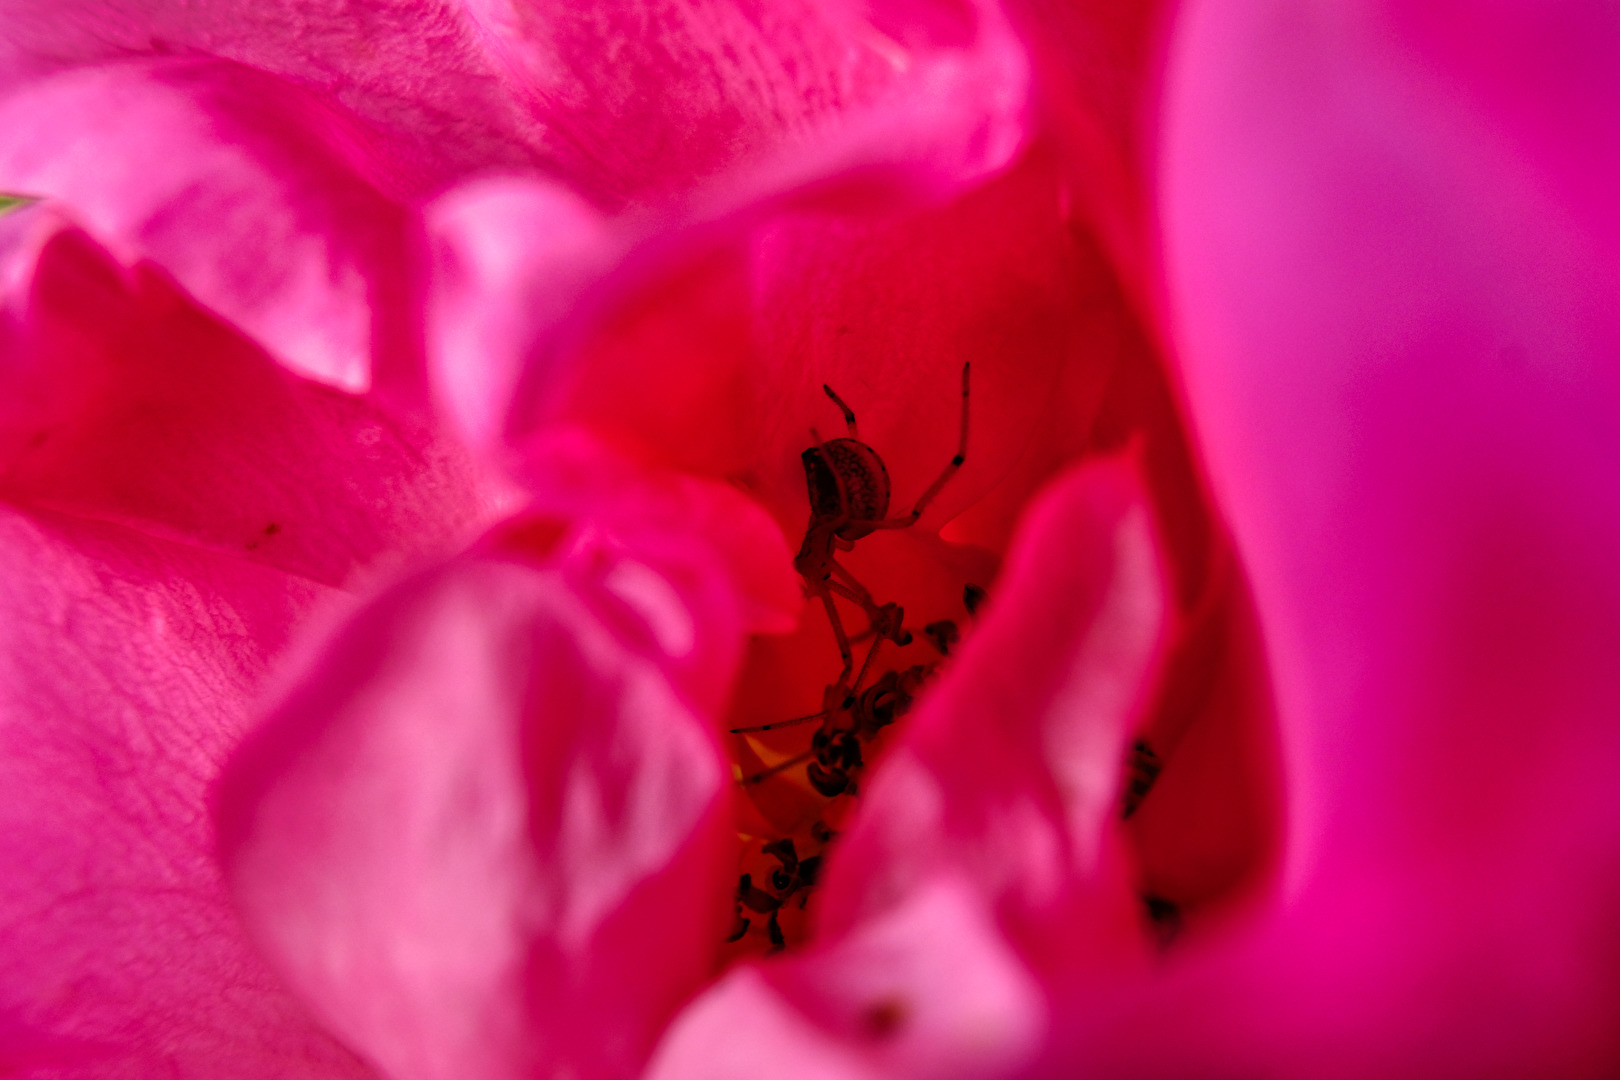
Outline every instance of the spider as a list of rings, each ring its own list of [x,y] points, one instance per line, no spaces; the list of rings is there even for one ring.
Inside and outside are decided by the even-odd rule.
[[[885,465],[875,449],[860,440],[855,412],[825,383],[822,389],[844,415],[849,436],[823,441],[813,428],[814,445],[802,452],[811,514],[794,567],[803,580],[806,595],[821,599],[844,665],[835,681],[827,686],[821,711],[800,717],[732,731],[733,735],[760,732],[822,720],[808,751],[743,780],[744,785],[758,782],[814,757],[807,769],[808,781],[822,794],[831,798],[851,787],[851,773],[862,765],[860,744],[907,710],[932,666],[919,665],[904,672],[888,671],[871,687],[861,690],[881,643],[909,644],[913,636],[903,628],[904,609],[892,602],[879,605],[868,590],[836,559],[835,551],[851,551],[857,541],[879,530],[911,527],[965,461],[968,433],[970,364],[963,363],[960,434],[956,453],[906,514],[888,518],[891,489]],[[855,663],[850,640],[833,601],[836,595],[859,605],[869,620],[873,640],[854,683],[849,682]]]
[[[849,639],[833,601],[834,594],[855,603],[866,614],[876,637],[904,645],[911,639],[902,626],[903,609],[892,603],[878,605],[868,590],[837,560],[835,551],[852,551],[855,543],[876,530],[907,528],[914,524],[965,461],[968,440],[970,363],[962,367],[960,436],[956,453],[907,514],[888,518],[891,490],[887,470],[878,452],[859,438],[855,412],[825,383],[822,389],[844,415],[849,436],[823,441],[812,427],[815,444],[801,453],[811,511],[805,536],[793,565],[804,582],[806,595],[820,598],[839,646],[843,668],[833,687],[844,689],[854,666]]]

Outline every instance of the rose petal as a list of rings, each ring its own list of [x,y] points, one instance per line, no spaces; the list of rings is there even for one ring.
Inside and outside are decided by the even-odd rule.
[[[411,188],[421,194],[473,169],[533,164],[533,122],[514,101],[510,77],[488,53],[478,26],[467,19],[464,5],[453,0],[229,0],[200,7],[180,0],[17,0],[0,11],[0,74],[9,84],[33,80],[68,67],[180,55],[217,57],[284,78],[350,110],[390,144],[394,161],[412,163]]]
[[[333,1028],[393,1077],[522,1076],[565,1068],[583,1077],[632,1075],[669,1016],[707,978],[730,916],[728,871],[735,858],[729,782],[712,729],[734,677],[749,605],[749,575],[717,554],[745,543],[736,532],[717,548],[706,536],[739,507],[690,484],[615,488],[612,471],[576,445],[575,476],[558,476],[551,508],[507,522],[474,554],[395,588],[341,633],[225,779],[220,803],[226,858],[243,910],[272,958]],[[778,534],[775,567],[786,578],[786,553]]]
[[[489,31],[489,48],[521,76],[523,96],[547,126],[545,148],[572,182],[602,202],[655,201],[691,190],[699,180],[754,163],[769,171],[803,168],[793,160],[843,152],[889,160],[933,160],[937,168],[980,172],[1004,162],[1021,135],[1024,80],[1022,53],[997,7],[987,3],[822,4],[780,3],[763,9],[718,2],[676,9],[631,3],[538,9],[522,0],[469,0],[470,15]]]
[[[1022,81],[1022,52],[995,5],[945,3],[751,5],[718,1],[674,7],[636,1],[543,6],[519,0],[341,0],[231,0],[202,9],[172,0],[19,0],[0,13],[1,71],[30,79],[63,66],[180,53],[224,57],[304,86],[352,111],[389,144],[391,158],[411,166],[411,188],[421,195],[478,170],[544,165],[604,205],[666,198],[739,164],[770,159],[784,147],[815,145],[852,114],[863,116],[867,143],[926,148],[936,158],[1003,160],[1021,121]],[[967,108],[991,122],[957,123]],[[940,141],[941,117],[954,131]]]
[[[567,188],[538,179],[511,177],[471,182],[451,192],[427,208],[426,225],[434,241],[435,258],[427,328],[430,369],[438,399],[475,443],[498,453],[507,411],[534,343],[567,313],[585,287],[604,271],[618,254],[616,239],[604,219]]]
[[[1151,522],[1137,481],[1124,464],[1086,466],[1057,480],[1028,512],[984,617],[914,717],[890,760],[863,790],[860,816],[840,844],[821,895],[820,931],[834,936],[874,917],[940,873],[959,872],[1007,917],[1027,960],[1056,982],[1074,978],[1101,962],[1139,956],[1146,940],[1118,842],[1119,783],[1128,736],[1144,707],[1162,645],[1166,600]]]
[[[110,525],[0,507],[0,846],[0,947],[6,973],[0,991],[0,1068],[22,1075],[133,1077],[164,1075],[362,1078],[370,1072],[312,1024],[247,944],[219,876],[205,792],[246,722],[247,705],[294,624],[326,591],[298,577]]]
[[[1029,44],[1041,106],[1067,161],[1074,217],[1097,237],[1123,281],[1125,294],[1143,311],[1154,311],[1159,303],[1159,255],[1149,196],[1163,40],[1174,5],[1151,0],[1122,3],[1111,0],[1011,0],[1008,10]]]
[[[1034,154],[998,180],[947,205],[919,205],[914,192],[897,202],[889,180],[847,175],[825,190],[797,191],[710,224],[680,230],[634,247],[609,277],[585,291],[577,314],[526,346],[528,367],[506,421],[508,435],[518,446],[553,423],[584,424],[635,457],[694,472],[740,480],[790,534],[801,534],[807,508],[800,455],[815,428],[831,438],[845,422],[821,388],[833,385],[857,412],[862,437],[880,451],[889,472],[896,514],[914,502],[950,462],[960,434],[962,364],[972,363],[970,444],[966,466],[942,491],[926,521],[944,521],[981,497],[1026,454],[1043,463],[1080,452],[1111,372],[1116,336],[1095,343],[1082,333],[1117,314],[1117,300],[1094,253],[1080,259],[1060,216],[1053,162]],[[1004,542],[1017,503],[1003,498],[969,532]],[[510,327],[528,318],[489,313],[483,318]],[[1033,488],[1039,478],[1019,472],[1020,488]]]
[[[231,63],[168,60],[70,72],[26,85],[0,102],[0,190],[61,200],[78,220],[128,264],[145,257],[163,266],[197,299],[240,326],[294,371],[352,391],[365,390],[376,376],[398,376],[416,365],[407,336],[406,214],[378,188],[391,186],[375,142],[354,119],[289,83]]]
[[[1620,1066],[1620,981],[1613,913],[1620,902],[1620,824],[1611,781],[1620,765],[1620,656],[1620,505],[1613,482],[1620,451],[1614,188],[1615,22],[1602,4],[1489,5],[1459,22],[1450,4],[1311,7],[1256,2],[1189,6],[1179,34],[1168,99],[1164,212],[1188,386],[1214,478],[1254,574],[1256,605],[1277,660],[1277,693],[1298,823],[1287,852],[1290,896],[1279,915],[1154,986],[1076,1007],[1072,1066],[1142,1075],[1610,1075]]]
[[[740,967],[697,1000],[672,1025],[647,1072],[649,1080],[700,1078],[750,1080],[763,1072],[795,1080],[860,1080],[880,1077],[975,1078],[1005,1075],[1033,1056],[1044,1030],[1045,1008],[1039,986],[1007,944],[977,888],[954,878],[932,882],[826,951],[765,968]]]
[[[0,318],[0,499],[121,523],[339,586],[381,558],[422,557],[459,540],[482,512],[480,483],[462,453],[423,423],[390,415],[368,399],[352,398],[290,376],[233,331],[199,310],[147,264],[125,269],[45,206],[34,206],[0,220],[1,271],[10,299]]]
[[[613,454],[594,434],[559,427],[534,444],[523,478],[532,497],[531,509],[570,519],[591,519],[659,563],[662,572],[687,582],[687,588],[701,592],[719,588],[740,605],[741,631],[751,634],[776,634],[788,629],[802,602],[801,581],[793,572],[786,538],[758,505],[727,483],[644,467]],[[731,687],[724,683],[715,685],[713,698],[699,695],[705,705],[720,708]],[[716,611],[728,603],[715,596],[710,607]],[[723,638],[723,627],[712,631]]]

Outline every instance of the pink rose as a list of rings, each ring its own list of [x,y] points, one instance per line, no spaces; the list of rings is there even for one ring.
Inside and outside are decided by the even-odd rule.
[[[1323,13],[1193,4],[1178,12],[897,4],[875,10],[405,5],[122,9],[56,2],[8,8],[0,188],[45,198],[0,220],[7,269],[0,435],[6,519],[5,859],[0,1061],[23,1075],[884,1076],[1524,1073],[1602,1076],[1616,1066],[1614,714],[1613,399],[1600,352],[1614,265],[1603,152],[1614,44],[1597,9],[1469,13],[1465,35],[1437,8]],[[892,516],[937,490],[914,525],[857,537],[844,554],[849,678],[811,573],[792,572],[808,509],[802,453],[844,433],[843,402],[886,467]]]

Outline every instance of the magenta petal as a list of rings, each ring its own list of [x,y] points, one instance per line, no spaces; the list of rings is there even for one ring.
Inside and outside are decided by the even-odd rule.
[[[1620,968],[1615,916],[1620,907],[1620,726],[1620,368],[1620,251],[1615,242],[1620,37],[1609,5],[1579,2],[1458,8],[1450,3],[1300,5],[1256,1],[1187,5],[1178,33],[1168,94],[1163,199],[1172,287],[1190,398],[1271,645],[1296,825],[1288,851],[1286,902],[1274,917],[1151,986],[1074,1010],[1077,1068],[1133,1075],[1613,1076],[1620,1068]]]
[[[391,415],[370,398],[355,398],[292,376],[233,330],[201,311],[149,264],[127,269],[45,206],[35,206],[0,218],[0,271],[9,290],[0,328],[0,500],[124,524],[336,585],[347,583],[382,559],[421,558],[460,540],[481,514],[479,481],[462,452],[423,422]]]
[[[393,159],[411,164],[413,189],[431,191],[474,169],[533,164],[535,123],[515,101],[510,71],[488,52],[482,31],[458,0],[225,0],[200,5],[183,0],[16,0],[0,9],[0,83],[9,86],[71,67],[177,56],[212,56],[284,78],[350,110],[390,145]]]
[[[180,0],[18,0],[0,11],[0,82],[34,78],[62,67],[174,54],[224,57],[308,88],[350,110],[387,141],[394,159],[412,164],[418,194],[484,169],[545,165],[599,202],[609,205],[679,196],[727,169],[771,159],[782,149],[814,147],[853,118],[867,127],[867,142],[926,147],[930,157],[1005,158],[1007,132],[1021,126],[1022,98],[1022,50],[994,4],[932,0],[877,4],[778,2],[763,6],[722,0],[673,6],[637,0],[539,4],[524,0],[226,0],[200,7]],[[943,115],[955,134],[937,140]],[[989,123],[957,121],[969,115],[992,115]]]
[[[917,715],[891,760],[866,788],[856,826],[842,839],[822,898],[821,932],[835,935],[871,919],[937,873],[960,872],[1000,909],[1030,962],[1060,984],[1100,963],[1140,956],[1145,938],[1125,874],[1118,831],[1119,782],[1129,734],[1143,707],[1162,644],[1167,600],[1147,503],[1127,464],[1090,465],[1057,479],[1027,512],[985,616]]]
[[[476,444],[498,450],[509,405],[536,341],[566,314],[586,286],[605,270],[620,246],[605,220],[569,190],[540,179],[512,177],[471,182],[449,193],[426,209],[426,224],[434,243],[433,283],[427,329],[430,372],[439,401]]]
[[[737,620],[657,570],[587,530],[541,566],[475,557],[405,583],[345,628],[236,764],[221,793],[222,833],[233,885],[249,923],[275,963],[335,1031],[395,1078],[516,1077],[567,1070],[580,1077],[633,1076],[667,1018],[706,976],[729,917],[729,781],[709,727],[664,671],[686,656],[734,665],[739,639],[705,643],[704,636]],[[500,547],[522,544],[524,533],[511,533]]]
[[[1145,310],[1159,302],[1159,253],[1151,213],[1150,173],[1154,151],[1156,112],[1162,65],[1162,40],[1176,5],[1158,0],[1009,0],[1008,8],[1028,39],[1041,104],[1067,162],[1076,217],[1084,221],[1110,255],[1128,294]]]
[[[638,1],[538,6],[519,0],[468,0],[469,14],[486,30],[489,49],[518,77],[520,96],[547,128],[537,138],[563,175],[598,202],[655,201],[688,194],[710,177],[761,169],[823,169],[829,156],[929,161],[942,172],[980,172],[1004,162],[1021,137],[1026,76],[1021,48],[995,4],[922,1],[880,4],[782,2],[764,6],[719,1],[675,7]]]
[[[243,934],[219,874],[206,802],[208,787],[243,728],[267,662],[283,645],[293,625],[326,591],[300,578],[109,525],[0,508],[0,862],[0,1071],[9,1076],[93,1077],[228,1076],[257,1080],[291,1076],[356,1080],[370,1073],[321,1031],[267,970]]]
[[[786,1080],[861,1080],[884,1077],[969,1079],[1005,1075],[1033,1057],[1045,1029],[1046,1013],[1041,988],[1003,936],[977,885],[952,876],[933,880],[828,949],[766,968],[742,967],[697,999],[672,1025],[648,1072],[649,1080],[751,1080],[765,1073]]]
[[[0,191],[54,199],[128,264],[146,257],[166,269],[196,298],[242,328],[291,369],[354,392],[370,386],[374,376],[414,365],[407,336],[406,214],[378,189],[390,184],[371,137],[352,119],[293,85],[232,63],[170,60],[72,72],[22,87],[0,103]]]

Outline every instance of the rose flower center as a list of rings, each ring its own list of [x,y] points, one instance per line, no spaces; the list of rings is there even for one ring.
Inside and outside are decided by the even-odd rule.
[[[825,440],[815,431],[802,455],[810,513],[794,568],[802,580],[807,605],[795,634],[754,639],[745,662],[743,684],[732,709],[733,773],[739,789],[738,830],[742,853],[727,960],[805,940],[820,869],[860,794],[862,776],[883,754],[887,730],[903,719],[962,639],[987,592],[980,583],[994,569],[995,556],[981,551],[917,550],[928,545],[900,535],[914,525],[967,459],[971,406],[971,365],[963,364],[958,444],[930,486],[896,508],[886,466],[878,450],[861,440],[856,412],[828,385],[822,389],[843,414],[847,435]],[[792,715],[779,715],[784,700],[803,705]]]

